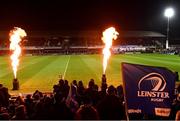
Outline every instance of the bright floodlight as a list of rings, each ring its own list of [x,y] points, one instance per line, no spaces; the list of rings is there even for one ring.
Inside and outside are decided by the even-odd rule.
[[[164,15],[169,18],[170,18],[174,15],[174,11],[173,8],[167,8],[165,11]]]

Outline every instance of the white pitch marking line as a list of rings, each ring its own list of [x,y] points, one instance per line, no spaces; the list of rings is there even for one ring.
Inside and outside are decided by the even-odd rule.
[[[69,58],[66,64],[66,67],[62,78],[64,79],[65,77],[66,72],[68,67],[71,56],[69,54]]]

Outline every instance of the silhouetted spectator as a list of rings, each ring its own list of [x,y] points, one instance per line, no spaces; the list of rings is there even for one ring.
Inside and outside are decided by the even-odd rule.
[[[98,86],[99,85],[94,84],[93,90],[92,94],[93,92],[92,96],[92,100],[93,106],[95,106],[99,100]]]
[[[101,87],[101,91],[99,91],[99,98],[102,99],[106,96],[107,92],[106,94],[107,86],[107,84],[106,83],[102,83]]]
[[[33,98],[36,100],[38,100],[43,97],[43,96],[42,92],[41,92],[37,90],[36,90],[33,95]]]
[[[25,101],[24,100],[25,103],[27,114],[29,118],[31,118],[33,111],[33,107],[34,105],[33,100],[31,96],[32,95],[27,95]]]
[[[59,85],[54,85],[53,88],[53,93],[56,94],[60,92]]]
[[[26,104],[24,102],[24,99],[20,96],[18,96],[15,101],[15,105],[17,106]]]
[[[77,82],[78,81],[74,80],[73,81],[71,84],[71,95],[74,99],[78,98],[76,97],[77,95]]]
[[[117,96],[115,95],[116,91],[116,89],[112,86],[111,85],[108,89],[108,95],[98,103],[97,108],[98,111],[100,116],[100,119],[113,120],[120,120],[124,118],[125,117],[125,113],[124,108],[122,104],[119,100]]]
[[[4,85],[0,84],[0,106],[4,107],[8,107],[9,105],[9,98],[10,96],[8,92],[8,88],[2,86]]]
[[[97,111],[93,106],[89,105],[82,105],[77,111],[75,115],[75,119],[78,120],[98,120],[99,118],[98,112]]]
[[[84,93],[85,89],[82,81],[79,81],[78,84],[77,89],[78,95],[82,95],[80,96],[84,95]]]
[[[117,87],[117,95],[122,102],[124,101],[123,86],[121,85]]]
[[[89,89],[93,89],[95,82],[94,84],[94,79],[90,79],[88,86]]]
[[[77,110],[79,106],[77,100],[77,88],[76,83],[77,85],[76,80],[74,80],[71,84],[71,85],[68,96],[67,97],[65,101],[65,102],[67,106],[67,107],[71,109],[71,113],[72,111],[73,113],[77,111],[75,110]]]
[[[59,84],[57,84],[61,87],[64,86],[64,81],[65,80],[61,79],[59,80]]]
[[[77,93],[77,100],[79,104],[80,105],[84,104],[84,99],[85,89],[82,81],[80,81],[78,82]]]
[[[86,100],[85,104],[93,104],[93,99],[92,101],[93,97],[93,92],[94,86],[95,84],[93,79],[90,79],[88,86],[88,87],[85,91],[85,102]]]
[[[66,99],[69,93],[70,87],[67,80],[65,80],[64,83],[64,88],[63,93],[64,91],[64,96]]]
[[[24,120],[28,119],[28,118],[25,111],[25,106],[23,105],[18,105],[20,106],[16,107],[15,111],[15,115],[12,117],[12,120]]]
[[[54,107],[52,113],[52,118],[50,119],[63,120],[72,120],[73,118],[73,112],[72,114],[71,109],[66,106],[65,102],[60,102],[62,103],[58,103],[54,104]]]

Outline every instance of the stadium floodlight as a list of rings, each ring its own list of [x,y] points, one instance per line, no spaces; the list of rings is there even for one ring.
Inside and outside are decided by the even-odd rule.
[[[169,28],[170,18],[174,16],[174,9],[170,7],[171,8],[166,8],[164,14],[164,16],[168,18],[167,29],[167,34],[166,45],[166,49],[170,48],[169,47]]]
[[[169,18],[173,17],[174,15],[174,9],[172,8],[169,8],[165,9],[164,15]]]

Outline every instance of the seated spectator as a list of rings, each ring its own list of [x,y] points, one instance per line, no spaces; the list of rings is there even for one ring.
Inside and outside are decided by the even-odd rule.
[[[121,120],[125,118],[125,110],[122,104],[119,100],[117,96],[116,95],[116,88],[115,90],[114,86],[110,86],[108,89],[107,93],[108,91],[108,93],[105,97],[105,98],[100,101],[97,105],[97,109],[99,113],[101,121],[102,120]]]
[[[98,120],[99,118],[98,112],[97,111],[93,106],[89,105],[82,105],[77,111],[75,115],[75,119],[78,120]]]
[[[12,118],[12,120],[24,120],[28,119],[25,111],[25,106],[23,105],[19,105],[20,106],[16,107],[15,111],[15,114]]]

